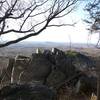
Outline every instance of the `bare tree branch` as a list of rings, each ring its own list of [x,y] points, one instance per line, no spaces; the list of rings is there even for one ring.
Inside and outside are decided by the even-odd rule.
[[[100,0],[93,0],[93,1],[88,3],[86,6],[85,10],[89,13],[89,18],[86,20],[84,21],[89,24],[89,28],[88,28],[91,33],[96,33],[100,34]],[[100,35],[99,34],[99,38],[97,42],[96,46],[98,49],[100,39]]]
[[[74,26],[75,24],[76,23],[70,24],[65,23],[61,24],[59,24],[53,23],[52,25],[51,21],[56,19],[57,20],[58,20],[71,13],[75,6],[78,0],[35,0],[24,2],[21,0],[13,0],[13,2],[8,1],[10,0],[5,0],[5,1],[0,3],[0,5],[2,4],[0,11],[0,35],[1,37],[7,35],[12,34],[16,34],[17,32],[19,36],[22,34],[24,34],[24,36],[23,37],[19,37],[17,39],[13,40],[14,39],[6,41],[8,42],[2,43],[1,42],[0,47],[4,47],[21,41],[33,36],[35,36],[39,34],[47,28],[50,27],[54,26],[58,27],[63,26]]]
[[[56,25],[58,24],[48,25],[48,27],[52,27],[52,26],[56,27],[67,26],[75,26],[76,23],[72,23],[74,24],[62,24]]]

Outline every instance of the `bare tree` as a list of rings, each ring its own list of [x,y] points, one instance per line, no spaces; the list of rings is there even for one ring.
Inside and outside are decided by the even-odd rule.
[[[74,8],[75,7],[78,0],[1,0],[0,3],[0,36],[1,38],[6,35],[7,36],[9,36],[9,34],[17,34],[19,37],[15,39],[9,40],[5,42],[1,42],[0,45],[0,47],[4,47],[21,41],[30,37],[35,36],[39,34],[48,27],[57,26],[57,27],[62,26],[68,25],[72,26],[75,24],[68,24],[64,23],[60,24],[54,23],[54,21],[63,17],[69,14]]]
[[[92,33],[98,33],[99,34],[99,38],[97,43],[96,46],[97,47],[99,48],[100,36],[100,0],[93,0],[92,2],[90,1],[86,6],[85,10],[88,12],[89,16],[88,20],[84,20],[89,24],[89,31]]]
[[[86,7],[86,10],[89,14],[89,19],[88,20],[84,20],[90,25],[89,31],[92,33],[96,33],[95,32],[99,34],[99,38],[97,43],[96,46],[98,48],[100,44],[99,41],[100,43],[100,0],[93,0],[93,1],[88,3]],[[100,57],[96,62],[97,72],[98,76],[97,85],[97,100],[100,100]]]

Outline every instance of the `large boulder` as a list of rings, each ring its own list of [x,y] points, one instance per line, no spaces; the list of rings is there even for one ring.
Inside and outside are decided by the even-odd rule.
[[[63,58],[60,60],[58,60],[57,66],[60,71],[63,72],[66,76],[66,78],[68,78],[74,75],[74,73],[75,75],[77,71],[74,65],[73,65],[71,60],[69,59],[71,58],[65,59],[67,58]]]
[[[73,64],[77,69],[82,71],[91,70],[95,68],[95,64],[94,60],[93,60],[89,57],[79,52],[73,51],[67,51],[66,55],[67,57],[72,59],[72,62]]]
[[[74,75],[75,73],[76,75],[77,70],[73,64],[72,60],[73,62],[72,57],[69,56],[64,53],[66,52],[63,52],[63,51],[56,48],[52,48],[52,51],[48,50],[45,50],[43,54],[46,56],[46,57],[54,66],[56,68],[64,74],[65,74],[66,78],[70,78],[69,77]],[[55,68],[51,69],[54,70],[54,69]]]
[[[62,72],[66,75],[66,78],[70,78],[69,77],[74,75],[76,73],[76,69],[72,62],[72,60],[69,56],[68,58],[67,56],[64,52],[60,50],[55,48],[53,51],[52,55],[54,59],[55,63],[55,66]]]
[[[36,53],[32,54],[31,60],[26,70],[23,71],[20,76],[20,83],[32,82],[37,81],[43,83],[41,84],[45,84],[46,80],[52,69],[52,65],[50,61],[47,59],[46,58],[44,55],[39,53],[40,54],[34,54]]]
[[[5,87],[0,90],[0,100],[56,100],[56,93],[52,90],[47,87],[47,86],[35,84],[19,84],[21,85],[17,84],[11,84]]]
[[[1,79],[1,86],[7,85],[7,84],[11,83],[11,75],[13,67],[14,61],[14,59],[13,58],[9,58],[9,61],[7,67],[2,70]]]
[[[43,55],[45,55],[45,56],[51,63],[55,65],[59,63],[58,62],[63,58],[65,58],[65,56],[66,56],[64,52],[56,48],[52,48],[51,52],[50,50],[44,50]]]
[[[4,70],[5,71],[7,69],[9,62],[9,58],[7,57],[0,57],[0,79],[1,81],[1,77]]]
[[[97,78],[93,76],[89,77],[86,75],[84,74],[80,76],[77,82],[75,90],[76,93],[81,93],[81,92],[88,96],[91,96],[93,94],[91,93],[97,94]]]
[[[59,87],[63,81],[64,82],[66,79],[66,78],[65,74],[60,71],[61,70],[55,69],[53,70],[52,71],[48,77],[47,80],[46,85],[48,85],[48,86],[56,89],[59,88]]]
[[[61,65],[61,64],[62,60],[61,62],[62,58],[64,61],[66,58],[66,56],[64,52],[56,48],[52,48],[52,57],[54,58],[55,64],[55,65],[59,65],[57,66]]]
[[[47,59],[53,64],[55,65],[55,59],[53,54],[50,50],[46,49],[47,50],[44,50],[43,54],[46,58]]]
[[[19,79],[22,72],[23,74],[23,71],[27,70],[27,69],[29,66],[30,58],[25,56],[19,55],[18,54],[15,58],[15,62],[13,66],[11,78],[11,83],[18,83],[19,81]]]
[[[53,53],[51,54],[58,55],[64,55],[64,52],[63,51],[56,48],[52,48],[51,52]]]

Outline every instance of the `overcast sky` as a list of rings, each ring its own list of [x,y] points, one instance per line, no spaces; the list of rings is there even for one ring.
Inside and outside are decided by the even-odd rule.
[[[96,43],[98,39],[98,34],[90,35],[89,36],[89,32],[86,30],[87,26],[85,22],[82,20],[86,18],[85,15],[86,17],[86,11],[85,13],[83,9],[86,4],[84,3],[80,3],[78,8],[76,9],[70,14],[65,17],[61,20],[59,20],[59,24],[60,22],[64,22],[70,24],[71,24],[75,22],[77,22],[77,25],[76,23],[75,27],[70,26],[58,27],[52,27],[48,28],[40,34],[34,37],[34,36],[26,40],[27,41],[44,41],[48,42],[46,41],[53,42],[69,42],[71,41],[73,43]],[[9,35],[9,36],[7,35],[6,39],[8,39],[16,37],[15,35]],[[3,37],[2,38],[3,40]]]
[[[86,12],[83,10],[85,5],[87,4],[84,3],[80,3],[80,6],[76,9],[71,14],[67,16],[62,20],[60,21],[70,23],[77,22],[77,25],[76,23],[75,27],[70,26],[58,27],[60,28],[56,27],[53,27],[49,28],[44,31],[39,35],[34,37],[29,38],[28,40],[37,41],[44,41],[59,42],[69,42],[71,41],[73,43],[97,43],[98,38],[98,34],[96,34],[90,35],[87,29],[86,30],[87,26],[87,24],[82,20],[86,18],[85,15],[86,17]]]

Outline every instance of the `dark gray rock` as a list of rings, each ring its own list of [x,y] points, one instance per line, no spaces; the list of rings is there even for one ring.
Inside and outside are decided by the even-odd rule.
[[[15,62],[13,66],[11,78],[11,83],[18,83],[20,76],[20,75],[23,71],[27,70],[27,69],[29,66],[30,58],[25,56],[19,55],[15,57]]]
[[[55,67],[59,70],[65,74],[66,74],[66,77],[68,77],[72,75],[75,71],[75,68],[73,64],[72,63],[71,58],[67,57],[65,53],[62,51],[56,48],[52,48],[52,51],[48,50],[45,50],[43,54],[46,56],[46,57],[54,66],[52,70],[54,70]]]
[[[9,58],[5,57],[0,57],[0,81],[2,78],[3,74],[7,69],[9,62]]]
[[[2,71],[1,78],[1,86],[7,85],[7,84],[11,83],[11,76],[14,63],[14,59],[13,58],[9,58],[9,62],[7,68]]]
[[[72,58],[67,56],[63,51],[57,49],[56,51],[58,52],[54,54],[56,55],[53,55],[54,57],[56,67],[67,76],[65,77],[68,78],[76,73],[77,70],[76,69],[72,62]]]
[[[43,53],[45,55],[51,55],[52,53],[50,50],[46,49],[45,49]]]
[[[66,56],[64,52],[56,48],[53,48],[52,55],[55,61],[55,64],[58,65],[59,65],[60,62],[58,62],[62,60],[60,59],[66,59]]]
[[[48,77],[47,80],[46,85],[48,85],[48,86],[56,89],[60,86],[62,82],[64,82],[66,78],[65,74],[60,71],[61,70],[56,69],[54,70],[52,70],[52,71]]]
[[[82,92],[88,96],[91,96],[92,92],[93,93],[97,94],[97,78],[92,76],[93,77],[88,77],[87,75],[83,74],[83,76],[82,74],[80,78],[79,76],[79,79],[76,85],[76,92],[78,93]]]
[[[74,55],[72,59],[74,60],[72,61],[74,66],[80,70],[82,71],[86,70],[90,70],[95,69],[95,64],[94,60],[93,60],[89,57],[85,55],[78,52],[73,51],[76,53],[75,57]]]
[[[50,89],[46,86],[42,85],[28,84],[19,84],[21,85],[16,84],[12,84],[10,85],[9,85],[5,87],[0,90],[0,100],[56,100],[56,93],[52,90]]]
[[[64,55],[64,52],[63,51],[56,48],[52,48],[52,50],[51,51],[53,55]]]
[[[47,59],[46,58],[43,54],[34,54],[36,53],[32,54],[31,60],[28,68],[26,69],[28,70],[23,71],[23,72],[20,77],[20,82],[24,83],[22,82],[26,83],[24,82],[30,82],[39,81],[43,83],[44,85],[46,81],[46,80],[52,69],[52,65],[50,61]]]
[[[47,59],[53,64],[55,65],[55,59],[53,53],[49,50],[44,50],[43,54],[46,58]]]
[[[69,57],[69,59],[63,58],[58,60],[57,58],[58,62],[57,60],[58,63],[57,64],[58,69],[63,72],[66,76],[66,78],[70,78],[69,77],[74,75],[76,72],[77,71],[75,67],[72,63],[70,59]]]
[[[53,64],[56,65],[59,62],[58,59],[60,60],[66,56],[64,52],[56,48],[52,48],[52,51],[49,50],[44,50],[43,55],[45,55],[45,57]],[[58,57],[59,56],[59,57]],[[59,58],[60,58],[60,59]],[[57,61],[58,61],[58,62]]]

